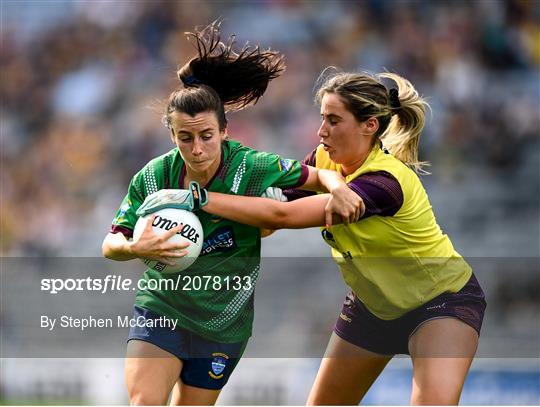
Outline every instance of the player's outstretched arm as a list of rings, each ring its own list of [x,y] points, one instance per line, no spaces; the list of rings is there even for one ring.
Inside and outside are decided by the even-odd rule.
[[[330,194],[324,194],[307,197],[290,202],[280,202],[265,198],[249,197],[209,192],[208,204],[202,209],[209,213],[233,220],[237,222],[268,229],[295,228],[304,228],[318,226],[326,225],[325,208],[330,198]],[[334,223],[341,223],[341,219],[334,217]]]

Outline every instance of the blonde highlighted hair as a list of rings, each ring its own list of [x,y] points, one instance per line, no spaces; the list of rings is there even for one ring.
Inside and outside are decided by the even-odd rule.
[[[420,136],[425,124],[426,109],[430,109],[429,105],[418,93],[411,83],[406,79],[394,73],[381,73],[377,74],[336,72],[324,78],[322,83],[316,93],[316,101],[320,103],[325,93],[333,93],[339,95],[347,108],[360,123],[372,117],[376,117],[379,122],[379,128],[375,136],[374,143],[378,137],[390,153],[419,173],[428,174],[423,168],[430,163],[418,160],[418,151]],[[382,79],[389,79],[397,85],[397,98],[391,96],[392,91],[387,89],[382,83]],[[321,76],[325,74],[325,70]]]

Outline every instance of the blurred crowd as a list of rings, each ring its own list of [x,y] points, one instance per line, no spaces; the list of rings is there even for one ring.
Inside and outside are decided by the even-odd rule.
[[[421,159],[432,161],[436,170],[431,182],[439,181],[459,192],[460,181],[471,171],[480,176],[479,185],[510,183],[525,208],[538,207],[537,158],[540,131],[539,126],[540,9],[538,2],[525,0],[431,1],[387,0],[341,1],[169,1],[105,2],[85,1],[29,2],[2,2],[1,90],[1,252],[11,256],[99,256],[101,241],[122,198],[132,175],[152,158],[173,148],[160,119],[164,101],[179,84],[174,72],[195,53],[184,33],[221,17],[224,38],[234,33],[239,47],[247,41],[281,51],[286,56],[287,72],[272,84],[257,105],[229,116],[231,137],[257,148],[300,159],[317,145],[318,107],[313,104],[313,89],[320,71],[330,65],[347,70],[394,71],[410,79],[421,93],[427,96],[433,111],[422,140]],[[509,201],[509,211],[515,202]]]

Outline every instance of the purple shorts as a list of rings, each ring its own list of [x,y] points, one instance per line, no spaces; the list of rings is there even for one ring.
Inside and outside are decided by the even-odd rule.
[[[409,354],[408,347],[409,339],[419,326],[428,320],[447,317],[454,317],[459,319],[472,327],[480,334],[481,327],[486,306],[485,295],[476,278],[473,274],[469,280],[461,290],[455,293],[443,293],[430,301],[396,319],[390,320],[383,320],[370,313],[354,293],[350,293],[345,299],[341,313],[335,325],[334,332],[340,337],[348,342],[372,352],[384,355]]]

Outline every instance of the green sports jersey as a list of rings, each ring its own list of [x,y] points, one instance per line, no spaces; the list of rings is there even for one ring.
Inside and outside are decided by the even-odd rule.
[[[173,290],[138,290],[135,304],[165,316],[178,319],[179,326],[211,340],[228,343],[243,341],[251,335],[253,318],[254,290],[260,267],[260,229],[211,215],[200,210],[197,214],[204,229],[204,241],[200,256],[188,269],[176,274],[162,274],[149,268],[143,275],[145,281],[167,279],[182,282]],[[304,183],[308,174],[307,168],[295,160],[286,159],[274,154],[256,151],[235,141],[225,141],[222,145],[222,159],[216,174],[206,187],[209,191],[250,196],[259,196],[270,186],[285,188],[297,187]],[[111,232],[121,232],[130,238],[137,220],[136,211],[147,196],[161,189],[182,188],[185,171],[184,162],[177,148],[152,160],[132,178],[126,195],[113,221]]]

